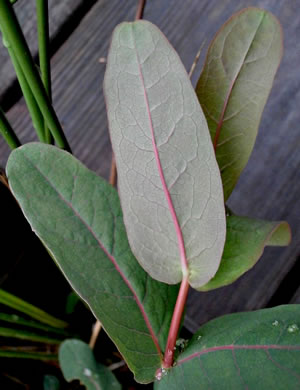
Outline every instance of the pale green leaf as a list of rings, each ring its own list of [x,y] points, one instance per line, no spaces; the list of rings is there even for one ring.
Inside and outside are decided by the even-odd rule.
[[[201,327],[195,335],[184,352],[179,357],[174,368],[170,369],[160,382],[155,383],[156,390],[240,390],[295,390],[300,388],[300,305],[289,305],[268,309],[260,310],[255,312],[231,314],[214,320]]]
[[[25,145],[11,153],[7,167],[7,174],[11,188],[32,228],[44,243],[77,294],[88,304],[124,357],[128,365],[135,375],[136,380],[145,383],[154,379],[156,369],[160,367],[170,322],[179,286],[169,286],[155,281],[139,266],[130,249],[127,238],[117,192],[105,181],[89,170],[71,155],[52,146],[37,143]]]
[[[146,21],[139,21],[132,23],[124,23],[115,28],[109,53],[104,85],[111,138],[118,170],[118,184],[127,232],[131,247],[137,259],[148,273],[157,280],[172,284],[180,282],[188,267],[190,285],[196,288],[206,283],[215,273],[219,265],[225,238],[225,214],[221,180],[205,118],[186,72],[177,54],[157,27]]]
[[[255,142],[262,113],[272,86],[273,80],[282,55],[282,33],[280,25],[276,18],[265,10],[254,8],[248,8],[234,15],[220,30],[210,45],[203,70],[196,88],[197,95],[207,120],[210,133],[216,148],[216,155],[222,176],[225,200],[229,197],[242,171],[247,163]]]
[[[105,366],[96,362],[91,348],[85,343],[79,340],[71,339],[62,343],[59,352],[59,362],[65,379],[69,382],[76,379],[80,380],[81,383],[85,385],[87,390],[121,390],[121,386],[116,379],[112,372]]]
[[[202,291],[206,291],[218,288],[232,283],[255,265],[263,253],[265,246],[285,246],[289,244],[291,239],[291,231],[287,222],[274,222],[255,219],[233,215],[227,217],[227,230],[225,246],[220,266],[215,276],[205,285],[198,290]]]

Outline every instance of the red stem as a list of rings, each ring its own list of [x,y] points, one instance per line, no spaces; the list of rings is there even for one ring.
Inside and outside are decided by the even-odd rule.
[[[182,281],[181,284],[176,303],[174,310],[169,332],[164,358],[163,364],[163,368],[170,368],[173,364],[175,347],[178,333],[186,301],[189,287],[188,276],[185,276]]]
[[[145,8],[146,0],[139,0],[139,2],[136,13],[135,20],[139,20],[143,18],[144,8]]]

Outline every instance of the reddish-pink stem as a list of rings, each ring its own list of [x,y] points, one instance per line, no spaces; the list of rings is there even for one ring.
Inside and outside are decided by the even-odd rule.
[[[174,310],[169,332],[164,358],[163,364],[163,368],[170,368],[173,364],[175,347],[178,333],[186,301],[189,287],[188,276],[186,275],[182,280],[176,303]]]
[[[223,124],[224,118],[230,96],[232,92],[233,87],[236,80],[237,75],[231,83],[223,106],[221,114],[216,130],[215,136],[213,142],[213,146],[216,153],[218,142]]]
[[[272,344],[270,345],[228,345],[212,347],[194,353],[177,362],[178,365],[184,364],[186,362],[195,358],[199,357],[208,353],[224,351],[229,350],[233,351],[238,350],[267,350],[265,351],[274,350],[280,350],[295,351],[295,350],[299,351],[300,347],[296,345],[297,346],[285,345],[280,345]]]
[[[144,8],[145,8],[146,0],[139,0],[139,1],[136,13],[135,20],[138,20],[143,18]]]
[[[141,65],[137,51],[136,50],[137,59],[139,66],[140,78],[143,86],[145,102],[148,115],[150,128],[152,139],[153,150],[164,193],[167,201],[177,237],[183,277],[173,314],[167,341],[163,364],[162,363],[163,368],[168,368],[172,366],[174,358],[174,350],[182,316],[186,301],[189,286],[188,279],[188,262],[186,256],[184,242],[182,232],[179,223],[164,175],[156,142],[155,135],[148,98]],[[157,374],[158,379],[161,375],[160,370]]]

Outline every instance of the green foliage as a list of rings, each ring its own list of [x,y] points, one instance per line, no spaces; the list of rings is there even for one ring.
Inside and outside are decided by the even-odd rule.
[[[9,345],[2,345],[2,341],[0,348],[0,357],[13,358],[20,358],[51,361],[49,360],[57,360],[57,356],[56,352],[50,352],[53,348],[53,351],[62,340],[66,337],[71,335],[65,329],[68,325],[67,323],[50,315],[44,311],[4,290],[0,289],[0,302],[2,305],[2,311],[6,307],[13,309],[35,319],[35,321],[31,319],[20,317],[19,314],[11,314],[0,312],[0,338],[5,339]],[[30,342],[32,344],[29,347],[24,345],[18,346],[12,340],[17,339]],[[38,343],[38,347],[33,343]],[[6,324],[10,324],[9,328]]]
[[[60,147],[70,150],[70,148],[58,119],[50,101],[32,57],[21,28],[17,18],[9,1],[3,0],[5,1],[0,1],[0,28],[7,47],[11,48],[18,64],[31,90],[35,102],[31,103],[37,105],[42,115],[41,119],[44,118],[55,140]],[[39,126],[43,126],[43,123],[39,123]]]
[[[43,386],[43,390],[59,390],[60,388],[60,383],[58,379],[54,376],[50,375],[45,375],[44,377]]]
[[[103,365],[96,362],[92,351],[90,347],[80,340],[71,339],[65,341],[62,344],[59,351],[59,360],[62,371],[65,378],[69,382],[75,379],[77,379],[86,386],[87,390],[121,390],[121,387],[115,377],[110,370]]]
[[[15,338],[23,340],[27,340],[45,343],[52,344],[58,344],[62,341],[61,340],[56,338],[44,335],[42,335],[32,332],[25,330],[14,329],[10,328],[0,327],[0,336],[2,337]]]
[[[210,46],[204,67],[196,88],[197,95],[207,120],[208,125],[216,150],[216,156],[222,176],[225,198],[225,202],[234,188],[237,181],[249,158],[253,148],[263,109],[272,86],[273,80],[282,55],[282,33],[281,28],[276,18],[268,12],[257,8],[249,8],[236,14],[221,28]]]
[[[59,328],[65,328],[69,325],[66,322],[56,318],[42,310],[31,304],[0,288],[0,303],[4,305],[19,311],[42,323],[46,324],[52,327]]]
[[[7,167],[7,172],[11,188],[33,229],[45,245],[78,295],[88,304],[127,361],[138,381],[148,382],[154,379],[155,371],[161,366],[162,352],[166,342],[170,321],[178,290],[177,286],[170,286],[153,280],[139,265],[131,252],[127,239],[117,192],[108,183],[86,168],[70,154],[52,146],[37,143],[24,145],[11,154]],[[27,180],[19,179],[25,175]]]
[[[286,222],[272,222],[232,215],[227,217],[227,232],[225,245],[220,266],[215,276],[205,285],[198,290],[203,291],[207,291],[231,284],[246,272],[254,266],[261,256],[265,246],[284,246],[288,245],[291,239],[291,234],[289,226]]]
[[[0,347],[0,357],[3,358],[11,358],[39,360],[48,362],[53,361],[57,361],[58,357],[56,353],[37,351],[33,351],[33,352],[26,347],[10,347],[4,346],[6,347]]]
[[[51,326],[49,326],[37,321],[34,321],[23,318],[16,314],[14,314],[0,313],[0,323],[3,322],[9,323],[28,328],[38,329],[44,331],[48,333],[56,333],[54,334],[59,335],[62,337],[66,336],[70,336],[70,335],[66,330],[59,328]]]
[[[155,389],[263,389],[295,389],[299,386],[300,342],[299,306],[291,305],[249,313],[235,314],[216,319],[201,327],[186,347],[178,351],[175,365],[166,371],[168,360],[172,363],[175,343],[184,308],[188,283],[199,290],[206,291],[230,284],[255,265],[267,245],[287,245],[292,237],[287,222],[272,222],[225,214],[222,183],[226,202],[252,152],[261,116],[281,57],[282,35],[278,21],[266,11],[250,8],[233,16],[218,33],[210,46],[205,64],[196,88],[198,99],[177,54],[156,26],[144,21],[120,24],[114,32],[105,77],[105,90],[110,131],[118,170],[118,181],[122,210],[116,190],[69,154],[54,147],[37,143],[25,145],[12,152],[7,165],[7,173],[10,187],[31,226],[80,298],[86,302],[115,344],[139,382],[146,383],[161,378],[155,385]],[[29,56],[24,59],[27,48],[8,1],[0,2],[0,25],[8,45],[12,49],[43,120],[52,132],[60,148],[68,146],[42,83]],[[78,378],[89,390],[121,388],[110,371],[96,362],[89,346],[78,340],[66,340],[60,348],[59,359],[65,378],[69,381]],[[62,338],[67,324],[0,289],[0,302],[29,315],[45,325],[0,313],[0,320],[31,328],[59,327]],[[60,342],[59,335],[39,338],[32,331],[0,327],[0,335],[50,343]],[[0,356],[56,359],[56,354],[4,349],[0,347]],[[13,147],[19,145],[3,114],[4,132]],[[59,389],[59,383],[45,378],[44,389]],[[49,63],[42,72],[49,82]],[[45,14],[41,14],[41,27],[46,28]],[[49,60],[45,43],[43,53],[45,63]],[[228,226],[224,251],[225,221]],[[176,283],[182,281],[179,293]]]
[[[263,390],[270,389],[283,390],[299,388],[300,346],[300,305],[288,305],[246,313],[242,313],[227,315],[211,321],[200,328],[189,343],[186,349],[178,358],[175,367],[168,371],[161,381],[155,384],[155,390],[196,390],[223,390],[232,389],[237,390],[248,389]]]
[[[68,295],[66,303],[66,307],[65,309],[67,314],[71,314],[75,311],[76,307],[77,306],[80,301],[81,303],[80,297],[73,291]]]

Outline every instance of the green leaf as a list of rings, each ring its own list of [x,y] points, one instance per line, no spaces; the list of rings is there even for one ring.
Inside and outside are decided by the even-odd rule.
[[[282,54],[282,33],[280,25],[276,18],[267,11],[255,8],[248,8],[234,15],[220,30],[210,45],[205,64],[196,88],[197,95],[207,120],[209,129],[216,149],[216,155],[222,176],[225,200],[227,200],[248,160],[254,145],[263,109],[271,89],[275,74],[280,62]]]
[[[300,305],[287,305],[269,309],[260,310],[255,312],[231,314],[214,320],[201,327],[190,342],[187,348],[179,357],[175,366],[154,387],[158,390],[196,390],[226,390],[230,389],[239,390],[261,390],[272,389],[276,390],[299,389],[300,382]]]
[[[273,222],[232,215],[227,217],[227,232],[224,250],[220,266],[215,276],[205,285],[198,290],[203,291],[207,291],[221,287],[232,283],[255,265],[261,256],[265,246],[285,246],[289,244],[291,240],[291,231],[287,222]]]
[[[0,289],[0,303],[7,306],[17,310],[41,322],[56,328],[65,328],[69,325],[66,322],[56,318],[42,310],[31,304],[27,302],[4,290]]]
[[[121,386],[118,382],[115,377],[109,369],[103,365],[97,363],[90,347],[85,343],[79,340],[72,339],[70,340],[66,340],[61,346],[59,352],[59,362],[65,378],[68,382],[77,379],[86,386],[87,390],[121,390]]]
[[[66,305],[66,314],[70,315],[70,314],[74,313],[75,310],[78,304],[79,303],[81,302],[80,297],[73,291],[67,296]]]
[[[190,285],[196,288],[208,282],[214,275],[219,265],[225,239],[225,214],[221,180],[205,118],[186,72],[177,54],[157,27],[146,21],[140,21],[132,23],[124,23],[115,28],[108,58],[104,84],[111,137],[118,170],[118,184],[128,237],[132,250],[144,269],[155,279],[171,284],[178,283],[188,272]]]
[[[37,143],[27,144],[11,153],[7,166],[7,170],[10,186],[32,228],[48,249],[75,291],[88,304],[124,357],[130,368],[134,373],[137,381],[148,382],[154,379],[156,369],[160,367],[162,358],[162,351],[165,346],[170,322],[178,291],[178,286],[169,286],[153,280],[139,265],[131,252],[127,239],[117,192],[109,184],[85,167],[71,155],[52,146]]]
[[[57,377],[56,377],[52,375],[46,375],[44,376],[43,385],[43,389],[46,390],[59,390],[61,386],[60,387],[60,382]]]

